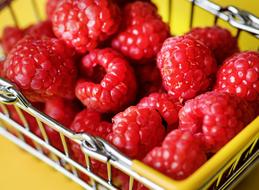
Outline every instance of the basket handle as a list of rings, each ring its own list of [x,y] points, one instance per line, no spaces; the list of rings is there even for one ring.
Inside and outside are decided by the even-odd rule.
[[[218,17],[230,23],[231,25],[240,30],[246,31],[253,34],[258,38],[259,38],[259,18],[254,15],[251,13],[233,6],[230,6],[222,7],[208,0],[188,0],[190,1],[194,4],[212,13]]]
[[[19,101],[23,106],[28,107],[30,104],[26,99],[17,89],[15,85],[2,78],[0,78],[0,102],[6,103],[7,104],[11,104],[17,102],[15,101]]]

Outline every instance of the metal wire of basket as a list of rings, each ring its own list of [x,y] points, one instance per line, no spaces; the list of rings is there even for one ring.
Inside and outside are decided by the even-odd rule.
[[[77,134],[68,129],[33,107],[17,89],[13,84],[0,77],[0,134],[56,169],[88,190],[103,188],[114,190],[119,188],[117,183],[113,181],[112,168],[117,168],[129,176],[129,190],[133,189],[134,179],[152,189],[158,190],[167,189],[226,189],[235,184],[242,175],[246,173],[253,164],[258,164],[259,150],[259,117],[254,121],[218,153],[206,163],[204,167],[210,167],[213,171],[213,163],[219,161],[221,164],[212,175],[208,175],[206,180],[192,183],[194,179],[202,179],[202,177],[198,178],[203,168],[196,171],[194,177],[184,182],[177,182],[172,180],[138,161],[129,159],[112,146],[102,139],[88,134]],[[237,39],[242,31],[252,34],[255,38],[259,38],[259,19],[252,14],[232,6],[225,7],[221,7],[207,0],[191,0],[190,19],[189,24],[191,28],[196,5],[215,15],[215,25],[219,19],[223,19],[238,29],[236,35]],[[68,145],[68,139],[80,144],[83,153],[85,154],[86,166],[83,166],[73,160],[71,157]],[[47,125],[58,132],[65,152],[59,151],[50,144],[44,125]],[[103,179],[92,171],[90,159],[95,159],[107,165],[107,179]],[[35,119],[41,132],[43,140],[31,132],[29,123],[24,115],[25,112],[33,116]],[[8,8],[15,24],[18,25],[18,23],[10,0],[0,0],[0,8]],[[14,107],[22,123],[18,123],[11,118],[8,106]],[[91,179],[87,182],[80,178],[79,172],[83,173]],[[228,155],[229,159],[219,159],[227,150],[231,150]],[[31,0],[36,15],[38,15],[37,4],[35,0]],[[168,5],[169,23],[170,21],[171,7],[172,1],[168,0]],[[28,144],[26,138],[32,139],[33,144]],[[229,149],[234,145],[238,147],[234,150]],[[241,136],[243,140],[240,142]]]

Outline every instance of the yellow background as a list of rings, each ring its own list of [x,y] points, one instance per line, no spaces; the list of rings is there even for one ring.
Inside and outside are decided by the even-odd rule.
[[[0,190],[14,190],[18,189],[23,190],[80,190],[83,189],[53,169],[17,147],[2,137],[0,137]],[[188,30],[188,25],[190,6],[186,0],[174,0],[172,6],[172,19],[171,17],[173,27],[172,32],[174,34],[180,34]],[[13,4],[13,8],[20,27],[26,27],[30,23],[36,22],[37,18],[33,12],[33,8],[30,0],[16,0]],[[217,0],[219,1],[213,0],[222,5],[226,5],[231,4],[242,8],[254,13],[255,15],[259,16],[259,0]],[[257,190],[259,186],[259,167],[257,167],[246,179],[242,181],[235,190]],[[196,26],[212,25],[214,18],[204,11],[197,8],[195,10],[194,25]],[[249,35],[242,33],[240,39],[240,43],[242,50],[249,49],[257,49],[259,46],[259,41]],[[0,34],[4,26],[9,25],[13,25],[9,10],[7,9],[0,12]],[[154,0],[155,2],[159,2],[159,10],[164,19],[168,20],[167,7],[167,0]],[[45,19],[44,9],[43,9],[45,0],[36,0],[39,11],[40,17]],[[226,23],[220,22],[219,24],[231,29]],[[234,28],[231,32],[235,33]]]
[[[82,190],[82,188],[46,164],[29,154],[12,143],[4,138],[0,136],[0,190]],[[259,184],[259,179],[258,181],[259,173],[259,166],[251,172],[234,190],[258,190]]]

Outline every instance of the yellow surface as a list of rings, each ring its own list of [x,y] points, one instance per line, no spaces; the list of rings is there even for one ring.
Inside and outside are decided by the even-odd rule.
[[[0,135],[0,189],[3,190],[65,190],[82,190],[82,188],[49,166],[28,153],[18,147]]]
[[[23,151],[8,141],[0,137],[0,190],[14,190],[18,189],[23,190],[66,190],[78,190],[82,188],[70,181],[65,177],[43,163]],[[188,25],[190,6],[186,0],[182,0],[180,4],[180,0],[176,0],[172,5],[172,32],[175,34],[181,34],[184,32],[188,31]],[[20,27],[24,27],[36,21],[35,15],[33,12],[33,7],[30,0],[16,0],[11,7],[14,9],[17,20]],[[223,5],[232,4],[252,12],[259,17],[258,0],[238,0],[240,1],[232,0],[213,0],[216,2]],[[237,190],[246,190],[244,189],[255,190],[259,188],[259,166],[238,186]],[[214,18],[204,11],[197,8],[195,10],[194,25],[197,26],[212,25]],[[259,40],[256,40],[248,35],[241,33],[240,45],[242,50],[249,49],[255,49],[259,47]],[[0,12],[0,34],[4,26],[14,24],[11,19],[10,12],[7,8],[4,11]],[[156,2],[160,2],[160,11],[166,21],[168,19],[167,12],[167,6],[168,0],[153,0]],[[35,0],[40,11],[39,12],[41,18],[44,18],[44,11],[43,7],[45,0]],[[220,22],[219,24],[231,28],[226,23]],[[233,35],[236,31],[232,29]]]
[[[82,188],[46,164],[37,159],[16,146],[12,143],[1,136],[0,137],[0,152],[1,150],[0,159],[0,189],[3,190],[67,190],[82,190]],[[244,179],[238,186],[235,190],[258,190],[259,184],[259,179],[258,181],[259,173],[259,167],[251,172],[249,176]]]

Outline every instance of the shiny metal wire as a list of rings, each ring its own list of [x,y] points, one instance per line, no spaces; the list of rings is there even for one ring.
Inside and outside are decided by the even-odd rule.
[[[100,189],[107,189],[114,190],[118,189],[113,182],[113,178],[112,167],[117,168],[129,176],[129,190],[133,189],[134,181],[139,181],[149,188],[157,190],[162,190],[163,188],[135,172],[131,168],[133,162],[112,146],[102,139],[86,134],[77,134],[58,123],[43,113],[34,108],[15,87],[16,86],[0,77],[0,119],[4,124],[0,126],[0,134],[9,139],[21,147],[53,167],[80,185],[87,190]],[[195,9],[196,5],[215,15],[215,25],[219,19],[227,21],[233,26],[238,29],[237,38],[241,32],[246,31],[259,38],[259,19],[253,15],[247,12],[232,6],[225,7],[221,7],[207,0],[189,0],[191,3],[191,12],[189,24],[192,28]],[[71,157],[68,146],[68,139],[80,145],[82,151],[85,155],[86,164],[83,166],[73,160]],[[58,150],[51,145],[45,129],[45,125],[49,126],[59,133],[64,150],[64,153]],[[107,165],[107,171],[108,181],[95,174],[91,169],[91,159],[97,160]],[[43,139],[38,137],[30,131],[30,127],[28,122],[24,116],[23,112],[26,112],[35,118]],[[0,9],[6,6],[9,10],[15,25],[19,26],[17,19],[10,0],[0,0]],[[13,105],[23,125],[21,125],[11,119],[7,105]],[[36,0],[31,0],[34,9],[35,17],[40,20],[37,2]],[[90,179],[88,183],[80,179],[80,173],[87,175]],[[25,138],[30,138],[36,148],[28,144]],[[170,15],[171,11],[172,0],[168,0],[169,10]],[[16,130],[16,135],[11,133],[9,127]],[[171,15],[168,18],[170,23]]]

